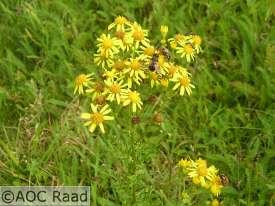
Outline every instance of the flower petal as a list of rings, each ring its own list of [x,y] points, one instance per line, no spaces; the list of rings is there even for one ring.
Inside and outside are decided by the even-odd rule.
[[[81,118],[84,119],[90,119],[91,116],[90,113],[81,113]]]

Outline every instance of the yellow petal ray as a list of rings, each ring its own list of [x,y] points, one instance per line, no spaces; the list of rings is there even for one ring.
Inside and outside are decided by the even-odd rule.
[[[92,134],[95,130],[97,125],[93,123],[94,124],[91,124],[90,128],[89,126],[89,130]]]
[[[91,116],[90,113],[81,113],[80,117],[83,119],[90,119]]]
[[[99,126],[102,133],[105,133],[104,127],[102,123],[100,123]]]

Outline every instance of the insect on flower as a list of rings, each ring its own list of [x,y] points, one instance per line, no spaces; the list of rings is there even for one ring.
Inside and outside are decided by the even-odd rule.
[[[160,55],[162,55],[168,60],[169,60],[171,56],[170,57],[170,53],[169,50],[165,47],[161,47],[157,49],[156,50],[151,59],[151,61],[149,65],[149,70],[152,71],[159,73],[159,69],[158,60]]]
[[[142,97],[146,96],[146,92],[150,89],[165,89],[165,92],[173,92],[178,91],[180,96],[186,94],[190,95],[194,87],[191,83],[191,75],[186,68],[177,64],[180,57],[187,59],[187,63],[192,62],[201,51],[201,44],[202,40],[200,36],[193,34],[186,35],[178,34],[171,38],[168,37],[168,26],[161,25],[159,38],[151,40],[149,38],[149,31],[143,28],[139,23],[130,21],[125,16],[117,16],[114,20],[100,36],[96,40],[96,51],[93,55],[93,62],[98,69],[96,73],[88,74],[81,74],[77,76],[74,82],[74,94],[83,94],[90,100],[92,112],[88,113],[82,113],[81,118],[85,120],[90,132],[94,132],[98,126],[103,134],[105,131],[103,126],[107,120],[112,120],[115,118],[109,115],[111,108],[115,106],[115,110],[119,111],[121,106],[127,106],[131,108],[128,112],[138,113],[138,110],[142,110],[143,104]],[[204,185],[209,185],[210,179],[214,179],[210,168],[204,168],[204,164],[200,162],[199,173],[208,173],[206,174],[199,174],[194,167],[192,173],[194,182]],[[213,183],[212,187],[215,194],[219,194],[221,183],[219,175]],[[153,119],[157,124],[163,123],[163,116],[158,112]],[[138,118],[132,118],[135,125],[138,121]],[[91,72],[95,70],[91,65]],[[157,41],[157,45],[152,44]],[[174,84],[171,88],[170,84]],[[147,88],[148,84],[151,88]]]
[[[229,180],[227,176],[225,174],[221,174],[219,175],[222,185],[225,186],[229,184]]]

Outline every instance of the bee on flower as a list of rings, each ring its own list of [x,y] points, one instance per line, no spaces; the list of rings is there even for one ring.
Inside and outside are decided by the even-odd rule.
[[[105,131],[103,123],[106,121],[112,120],[115,118],[112,116],[107,115],[112,111],[110,110],[108,105],[106,105],[99,110],[98,108],[99,107],[92,104],[91,105],[92,112],[90,113],[82,113],[81,116],[82,119],[87,120],[84,125],[87,126],[89,126],[89,130],[92,134],[95,131],[96,127],[99,127],[102,133],[105,133]]]
[[[98,69],[97,74],[89,75],[82,74],[76,77],[74,84],[74,93],[85,94],[89,97],[92,104],[92,112],[88,117],[87,113],[81,116],[89,121],[85,125],[89,126],[89,130],[93,132],[97,126],[104,132],[103,121],[111,119],[109,117],[105,118],[110,111],[108,104],[109,102],[113,107],[115,103],[120,106],[129,106],[133,114],[142,109],[143,103],[141,99],[141,95],[143,91],[153,90],[155,86],[162,87],[156,89],[163,89],[163,86],[168,93],[170,88],[172,92],[178,92],[181,97],[186,93],[190,95],[194,86],[191,82],[191,75],[187,69],[175,63],[180,62],[178,57],[186,58],[187,62],[193,61],[196,55],[201,52],[201,37],[197,35],[188,35],[178,34],[171,38],[168,37],[169,27],[161,24],[159,38],[151,41],[148,36],[149,32],[136,22],[130,22],[125,16],[117,16],[112,23],[108,25],[107,32],[102,33],[97,39],[96,47],[96,51],[93,57],[95,68],[91,69]],[[187,168],[194,182],[198,182],[203,185],[205,181],[215,194],[219,194],[219,187],[218,180],[213,177],[211,181],[209,175],[204,176],[198,175],[198,171],[194,168],[198,168],[196,161],[186,160],[186,164],[191,164]],[[159,118],[154,118],[158,123],[162,122],[161,114],[155,116]],[[212,169],[207,167],[207,171]],[[169,86],[173,83],[172,87]]]

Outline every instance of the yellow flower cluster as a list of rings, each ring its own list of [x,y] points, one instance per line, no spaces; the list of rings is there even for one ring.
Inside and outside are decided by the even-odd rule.
[[[200,46],[202,41],[199,35],[186,35],[178,34],[173,38],[168,39],[169,42],[172,49],[176,50],[176,54],[177,52],[181,57],[185,57],[188,63],[194,60],[195,59],[195,55],[201,52],[202,50]]]
[[[219,196],[224,185],[223,185],[221,177],[218,175],[218,171],[215,166],[211,165],[210,167],[207,167],[207,163],[206,160],[200,159],[200,158],[196,160],[195,161],[186,159],[181,159],[178,164],[179,166],[183,168],[184,172],[186,172],[189,178],[191,178],[194,184],[199,185],[204,188],[209,189],[214,196]]]
[[[82,115],[83,119],[88,119],[87,125],[92,125],[89,131],[94,132],[95,125],[100,127],[101,131],[105,132],[102,123],[106,118],[104,118],[104,112],[99,109],[113,102],[123,106],[130,106],[133,113],[137,113],[137,110],[141,110],[143,105],[141,93],[142,88],[147,84],[151,86],[151,88],[155,87],[171,88],[171,91],[178,91],[180,95],[189,94],[194,87],[191,83],[191,75],[186,69],[170,60],[183,57],[189,62],[201,51],[200,45],[202,41],[198,35],[186,36],[179,34],[174,38],[166,39],[168,34],[168,27],[163,25],[160,29],[161,39],[161,44],[155,47],[148,37],[148,30],[143,29],[137,22],[131,22],[123,16],[119,16],[108,26],[107,33],[102,33],[97,40],[97,48],[94,57],[94,62],[99,68],[99,72],[89,74],[81,74],[75,78],[75,88],[74,93],[85,94],[91,96],[93,113],[91,113],[89,119],[87,114]],[[108,108],[105,112],[110,110]]]

